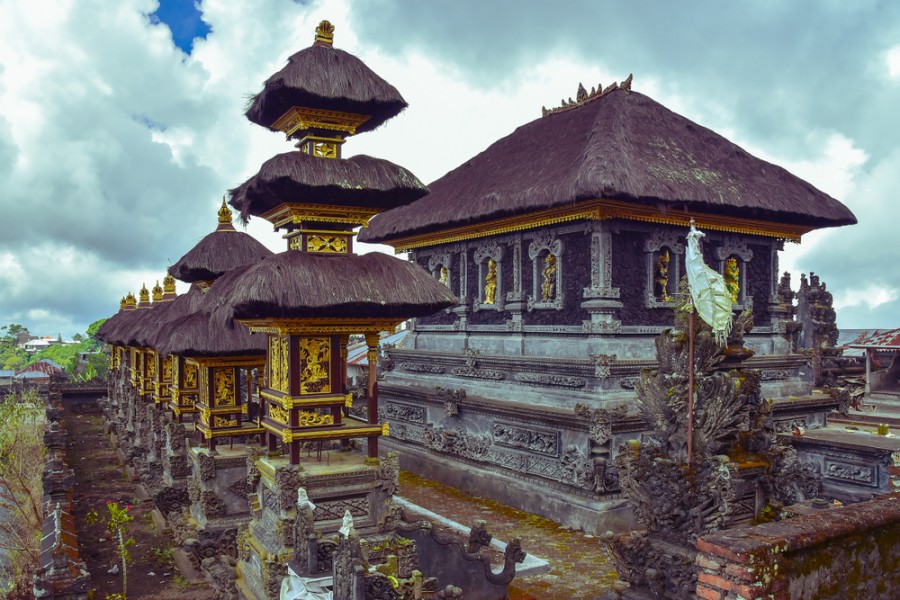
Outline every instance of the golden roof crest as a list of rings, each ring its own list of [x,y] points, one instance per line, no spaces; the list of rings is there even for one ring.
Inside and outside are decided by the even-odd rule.
[[[334,26],[327,20],[322,20],[315,31],[315,42],[321,42],[329,45],[333,44],[334,30]]]
[[[218,221],[219,225],[232,225],[232,218],[233,214],[226,204],[226,198],[224,195],[222,199],[222,204],[218,211]]]
[[[150,293],[147,288],[145,284],[143,284],[142,288],[139,293],[140,302],[145,303],[150,301]]]
[[[163,296],[163,290],[159,283],[158,279],[156,283],[152,290],[152,299],[154,303],[161,301]]]
[[[176,293],[176,284],[175,279],[172,275],[168,274],[163,278],[163,288],[164,294],[168,295]]]

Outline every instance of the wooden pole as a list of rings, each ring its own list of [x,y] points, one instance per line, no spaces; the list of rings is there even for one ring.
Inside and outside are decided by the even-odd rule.
[[[689,384],[687,436],[687,459],[689,465],[692,461],[693,431],[693,411],[694,389],[694,311],[693,303],[691,304],[691,311],[689,317],[689,357],[688,368]]]

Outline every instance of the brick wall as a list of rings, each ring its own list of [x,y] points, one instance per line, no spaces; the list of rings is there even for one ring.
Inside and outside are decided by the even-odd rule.
[[[696,564],[699,570],[697,596],[705,600],[807,599],[828,600],[892,600],[900,597],[900,492],[856,504],[824,510],[774,523],[710,534],[698,540]]]

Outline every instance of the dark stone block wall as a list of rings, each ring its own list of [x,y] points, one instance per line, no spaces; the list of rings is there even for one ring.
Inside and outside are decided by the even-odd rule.
[[[754,315],[754,322],[758,325],[766,325],[770,323],[771,319],[769,300],[771,294],[772,270],[771,251],[768,246],[752,244],[748,246],[753,252],[753,258],[747,266],[747,274],[746,279],[748,292],[754,299],[753,309]]]
[[[622,306],[617,315],[623,326],[667,326],[671,324],[672,310],[671,306],[647,307],[648,255],[643,248],[649,233],[639,229],[628,229],[628,224],[623,224],[612,236],[612,286],[619,288]],[[581,308],[583,289],[590,286],[591,252],[590,232],[572,232],[558,235],[564,247],[560,264],[562,270],[564,301],[562,309],[546,309],[522,310],[522,320],[525,325],[563,325],[580,326],[583,321],[591,319],[588,311]],[[771,319],[769,304],[773,276],[771,246],[765,243],[747,243],[754,257],[743,265],[745,286],[743,293],[753,297],[756,325],[768,325]],[[469,246],[464,254],[452,253],[453,265],[450,275],[450,289],[458,298],[460,294],[460,262],[465,259],[467,270],[467,298],[471,308],[479,296],[479,268],[474,259],[475,249]],[[534,238],[534,232],[525,232],[521,244],[521,301],[524,305],[528,297],[534,295],[534,265],[528,254],[528,246]],[[481,309],[469,311],[468,322],[475,325],[501,325],[512,317],[508,310]],[[499,301],[506,303],[506,293],[513,291],[513,246],[504,244]],[[718,232],[710,232],[702,244],[704,259],[709,266],[718,270],[721,263],[714,254],[725,238]],[[418,319],[420,325],[451,325],[459,317],[449,310]],[[457,245],[445,245],[421,250],[415,262],[427,271],[430,256],[450,251]],[[670,276],[679,277],[685,273],[684,254],[671,254]],[[744,237],[748,242],[759,239]]]

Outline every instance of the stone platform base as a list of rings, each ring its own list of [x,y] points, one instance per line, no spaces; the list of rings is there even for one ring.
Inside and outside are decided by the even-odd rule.
[[[392,444],[390,438],[385,438],[379,443],[383,451],[397,450],[401,452],[400,457],[401,468],[453,487],[540,515],[562,524],[599,536],[607,531],[621,532],[636,528],[636,523],[626,501],[622,499],[595,501],[559,490],[543,487],[497,473],[487,471],[411,447]]]

